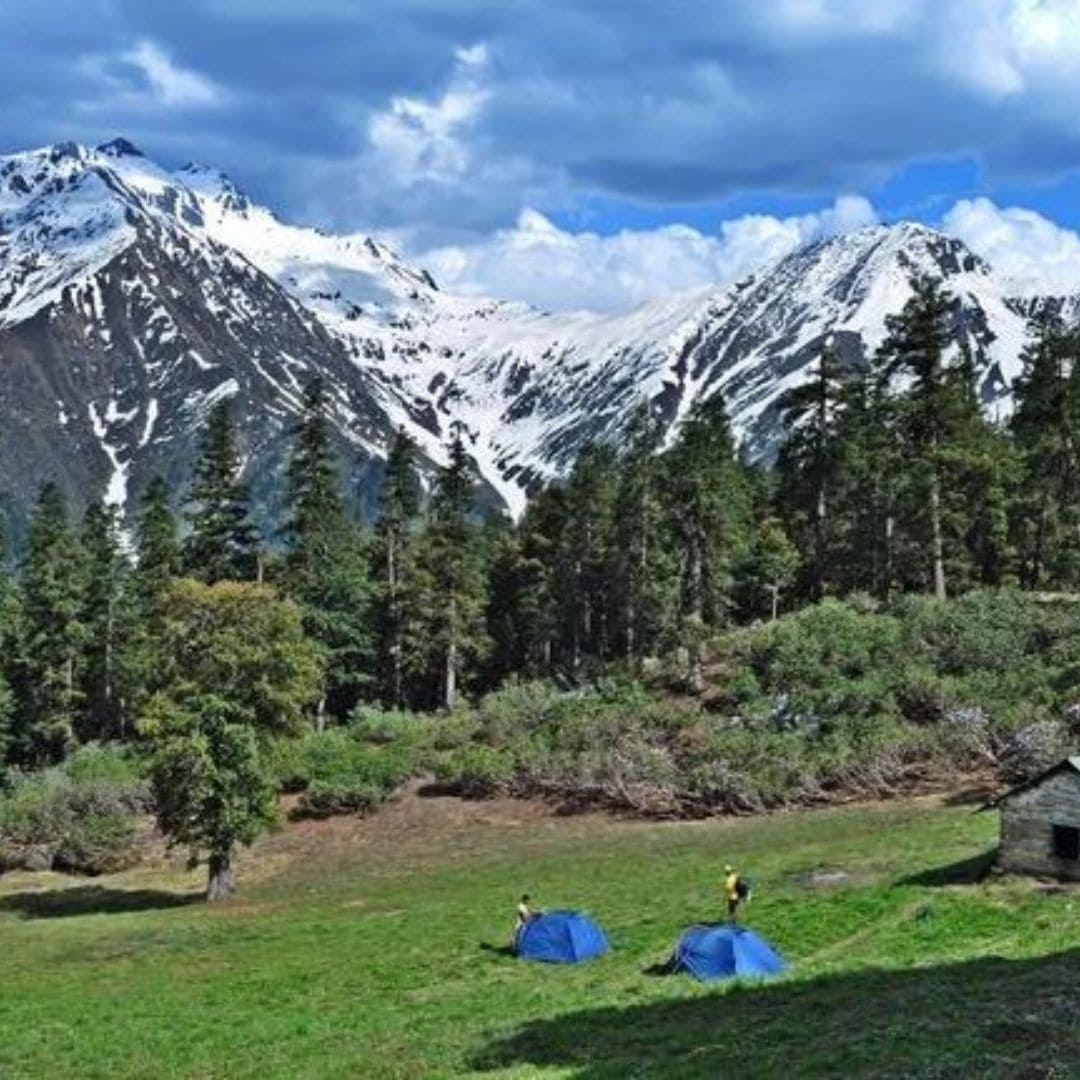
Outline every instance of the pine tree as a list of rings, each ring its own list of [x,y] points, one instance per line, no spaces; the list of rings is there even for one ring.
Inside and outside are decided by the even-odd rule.
[[[30,520],[28,546],[21,573],[18,681],[21,710],[17,722],[15,754],[20,763],[37,766],[59,761],[73,742],[80,703],[80,664],[85,636],[82,620],[84,571],[82,551],[70,526],[66,501],[58,486],[50,482],[43,486]]]
[[[664,487],[680,562],[680,637],[688,653],[687,687],[691,693],[700,693],[704,684],[702,648],[707,628],[727,621],[731,600],[733,566],[745,548],[748,511],[746,479],[735,455],[730,428],[722,399],[718,395],[696,404],[682,426],[677,441],[666,456]]]
[[[370,593],[364,544],[358,528],[347,518],[340,493],[340,480],[326,417],[327,403],[324,382],[317,376],[306,386],[303,419],[294,432],[294,449],[288,465],[286,503],[289,516],[283,531],[286,548],[283,575],[286,591],[303,606],[305,630],[323,652],[326,686],[317,716],[321,726],[325,712],[344,719],[355,705],[370,680],[371,644],[368,620]]]
[[[967,586],[998,586],[1004,582],[1011,558],[1008,523],[1008,502],[1016,483],[1016,459],[1005,433],[987,419],[979,403],[976,371],[970,350],[964,343],[957,362],[945,371],[945,437],[942,444],[943,517],[949,578]]]
[[[617,479],[617,459],[614,451],[607,445],[591,444],[581,449],[565,485],[566,520],[561,539],[559,557],[559,582],[561,635],[568,645],[571,668],[578,670],[586,658],[601,660],[608,659],[611,643],[612,600],[609,575],[611,557],[612,521]]]
[[[473,482],[471,465],[464,443],[461,425],[455,425],[449,447],[449,463],[440,472],[432,499],[430,521],[425,537],[425,557],[432,593],[429,636],[440,686],[439,703],[447,710],[453,709],[457,703],[462,686],[487,645],[484,623],[486,598],[477,527],[471,519],[473,508]]]
[[[180,572],[181,560],[177,518],[172,509],[169,487],[161,476],[154,476],[142,494],[134,526],[134,566],[127,575],[127,584],[120,599],[118,624],[121,632],[116,658],[119,699],[118,734],[123,738],[133,731],[148,697],[148,690],[161,663],[164,599]]]
[[[7,571],[7,546],[4,531],[0,527],[0,767],[7,762],[12,744],[16,714],[16,702],[12,685],[17,666],[19,613],[16,591]]]
[[[188,499],[190,532],[184,544],[184,567],[188,574],[207,583],[228,579],[252,580],[258,572],[258,546],[256,532],[248,517],[248,493],[246,485],[239,480],[240,462],[229,402],[226,398],[213,407],[208,420]]]
[[[897,404],[889,389],[889,375],[877,359],[868,370],[852,372],[841,391],[837,429],[838,458],[831,516],[834,541],[825,574],[839,593],[863,590],[883,599],[888,597],[896,581],[896,524],[902,481],[903,443]]]
[[[417,574],[415,537],[420,506],[420,488],[416,468],[416,447],[404,430],[399,429],[391,446],[379,498],[379,517],[375,532],[373,555],[374,606],[377,637],[377,662],[380,696],[385,706],[400,709],[406,701],[405,684],[406,654],[410,649],[410,596],[415,595]]]
[[[1010,427],[1019,458],[1023,477],[1014,509],[1014,530],[1021,559],[1020,582],[1032,589],[1048,583],[1073,588],[1080,584],[1080,331],[1067,329],[1058,315],[1050,314],[1032,324],[1036,339],[1022,352],[1023,371],[1014,388],[1015,408]]]
[[[521,675],[532,678],[550,673],[558,657],[558,600],[556,591],[560,542],[566,519],[565,489],[560,485],[552,483],[542,488],[529,499],[520,523],[495,553],[490,563],[487,624],[492,641],[489,678],[495,684],[510,676]]]
[[[150,481],[143,494],[135,530],[136,569],[133,574],[133,586],[137,596],[143,618],[148,618],[179,572],[181,562],[177,519],[172,509],[169,489],[163,477],[156,475]]]
[[[121,695],[118,676],[118,655],[125,636],[123,597],[129,567],[121,545],[116,509],[97,500],[89,505],[83,520],[81,540],[84,575],[82,605],[80,621],[84,631],[84,647],[80,665],[80,715],[76,733],[82,741],[109,739],[121,733]]]
[[[618,462],[618,480],[613,509],[610,578],[610,589],[615,607],[614,618],[624,658],[631,667],[656,647],[665,633],[671,629],[677,590],[677,580],[661,500],[661,468],[657,454],[660,444],[660,429],[646,407],[639,410],[632,419],[627,432],[628,445]]]
[[[830,529],[830,503],[837,487],[840,458],[839,426],[842,407],[845,371],[831,342],[826,342],[810,380],[786,392],[778,402],[779,417],[787,433],[776,464],[780,478],[779,510],[801,549],[807,553],[805,564],[806,591],[812,601],[824,596],[828,583],[828,571],[833,561],[834,534]]]
[[[955,302],[937,279],[923,276],[911,279],[912,294],[900,315],[886,317],[888,334],[881,351],[888,373],[910,378],[912,386],[905,395],[908,434],[911,447],[911,463],[917,475],[916,500],[912,507],[913,512],[925,505],[926,535],[925,540],[934,596],[944,599],[947,591],[943,513],[943,450],[945,442],[950,393],[944,359],[945,351],[953,336],[951,323]]]

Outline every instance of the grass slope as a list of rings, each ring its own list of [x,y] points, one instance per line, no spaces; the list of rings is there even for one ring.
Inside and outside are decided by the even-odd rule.
[[[294,827],[248,856],[236,901],[211,909],[184,900],[197,879],[169,867],[86,882],[25,876],[0,880],[0,1072],[6,1076],[390,1077],[555,1075],[581,1078],[852,1075],[1001,1076],[1075,1075],[1080,1068],[1080,894],[1040,894],[1028,881],[1003,879],[967,885],[994,840],[994,816],[928,800],[723,822],[654,824],[540,817],[523,808],[474,804],[465,813],[449,799],[387,810],[391,828],[349,821]],[[721,866],[730,859],[754,877],[758,890],[747,919],[793,963],[793,975],[770,985],[707,988],[686,978],[646,976],[642,969],[664,958],[682,925],[717,916]],[[545,905],[588,908],[608,928],[615,950],[600,961],[570,969],[528,964],[501,955],[516,894],[527,888]],[[843,870],[849,877],[825,885],[810,877],[817,868]]]

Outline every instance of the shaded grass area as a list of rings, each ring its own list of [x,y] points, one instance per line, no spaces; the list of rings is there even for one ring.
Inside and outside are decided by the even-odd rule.
[[[596,1080],[632,1076],[1069,1075],[1080,1071],[1080,1016],[1075,989],[1080,972],[1080,898],[1073,892],[1042,894],[1024,880],[982,876],[996,825],[993,816],[921,800],[727,822],[644,824],[593,818],[463,824],[442,834],[351,845],[292,845],[288,860],[257,852],[242,867],[237,900],[213,909],[186,902],[198,879],[133,874],[35,895],[0,884],[0,1074],[7,1076],[240,1076],[281,1077],[560,1076]],[[683,977],[648,978],[645,970],[663,961],[683,926],[718,917],[721,868],[729,860],[752,876],[757,888],[745,919],[792,963],[792,975],[764,986],[705,987]],[[543,905],[584,907],[608,929],[614,951],[594,963],[565,969],[529,964],[504,954],[515,900],[525,890]],[[66,918],[38,918],[50,905]]]

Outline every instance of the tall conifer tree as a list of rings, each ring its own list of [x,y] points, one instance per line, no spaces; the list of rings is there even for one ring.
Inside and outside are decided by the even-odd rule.
[[[731,601],[733,565],[745,549],[749,508],[745,476],[735,457],[733,441],[723,401],[718,395],[696,404],[682,426],[675,444],[666,456],[665,489],[680,561],[680,637],[688,653],[687,686],[691,693],[700,693],[704,684],[702,646],[707,629],[727,620]]]
[[[22,567],[18,672],[21,708],[16,730],[16,755],[22,763],[38,766],[58,761],[73,743],[80,702],[80,665],[85,637],[83,622],[83,553],[70,525],[66,500],[57,484],[51,482],[43,486],[30,520],[28,547]]]
[[[379,690],[384,706],[401,709],[406,701],[405,675],[408,659],[415,651],[410,628],[417,585],[416,546],[417,521],[420,509],[420,487],[416,467],[416,446],[404,430],[399,428],[391,445],[379,498],[379,519],[376,527],[372,559],[376,621]]]
[[[318,711],[320,725],[325,712],[345,718],[371,680],[371,638],[368,622],[370,595],[365,553],[359,528],[348,518],[342,502],[338,467],[330,440],[325,385],[318,376],[305,387],[304,416],[294,433],[294,448],[288,465],[286,503],[289,516],[283,531],[285,543],[284,582],[287,590],[303,607],[305,632],[319,645],[324,657],[325,692]]]
[[[448,710],[456,706],[464,681],[487,645],[484,622],[485,592],[477,525],[470,519],[473,512],[473,476],[460,425],[455,425],[449,447],[449,463],[440,472],[432,499],[430,523],[426,533],[425,558],[432,588],[430,637],[440,689],[438,702]]]
[[[81,621],[85,634],[81,671],[80,717],[77,734],[84,741],[116,737],[121,731],[120,652],[126,637],[124,595],[129,566],[121,545],[116,509],[100,500],[90,504],[83,519],[81,542],[84,555],[84,577]]]
[[[256,532],[249,518],[248,488],[240,479],[240,460],[229,401],[225,399],[216,404],[209,415],[188,498],[190,532],[184,544],[184,568],[189,575],[210,584],[226,579],[251,580],[256,576],[258,568],[258,544]]]

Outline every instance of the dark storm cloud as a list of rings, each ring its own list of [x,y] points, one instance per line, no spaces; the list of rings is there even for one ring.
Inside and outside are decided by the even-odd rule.
[[[1076,5],[1059,0],[1022,4],[1008,0],[897,0],[651,1],[647,3],[436,0],[197,0],[187,3],[122,0],[7,0],[0,15],[0,150],[69,138],[93,142],[121,132],[168,161],[211,160],[282,208],[339,225],[430,228],[432,235],[480,232],[511,221],[525,200],[550,210],[590,195],[660,202],[720,199],[747,191],[821,195],[873,185],[912,160],[969,156],[991,173],[1060,175],[1080,165],[1079,129],[1061,100],[1075,100]],[[459,51],[482,44],[484,56],[463,59]],[[393,107],[403,97],[418,107]]]

